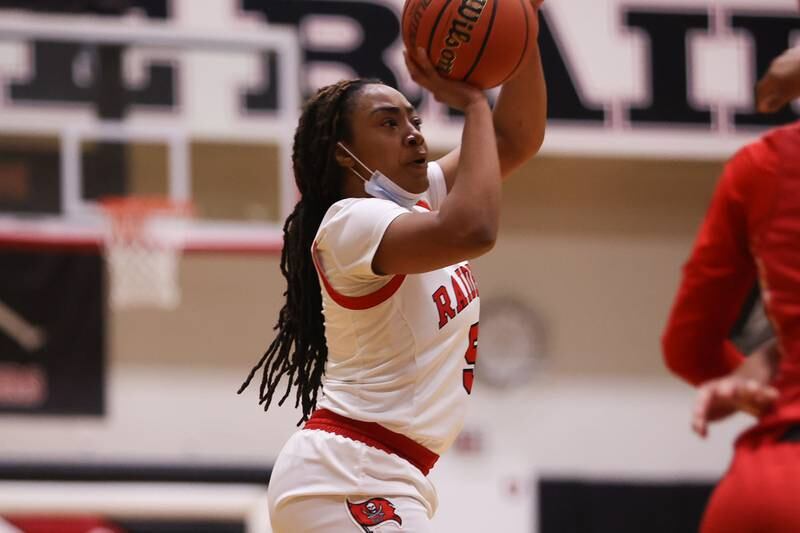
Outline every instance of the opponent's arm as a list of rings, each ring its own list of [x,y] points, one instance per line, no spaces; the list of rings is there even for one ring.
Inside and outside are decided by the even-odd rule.
[[[534,16],[529,22],[529,31],[533,41],[517,74],[503,85],[493,111],[493,121],[496,133],[497,146],[502,178],[507,177],[510,173],[536,154],[544,141],[547,107],[547,95],[539,48],[536,38],[538,37],[538,19]],[[459,160],[464,146],[459,146],[438,161],[444,172],[449,191],[455,182]],[[541,0],[531,0],[536,14]],[[423,57],[416,60],[423,61]]]
[[[762,172],[745,150],[739,153],[728,165],[718,185],[689,259],[683,270],[683,275],[662,340],[664,358],[669,369],[690,383],[696,385],[727,375],[742,363],[744,357],[727,337],[756,278],[755,264],[749,250],[746,208],[745,200],[738,186],[740,179],[760,176]]]
[[[756,102],[758,111],[762,113],[772,113],[777,111],[793,100],[800,97],[800,46],[787,50],[772,62],[767,72],[758,83],[756,89]]]

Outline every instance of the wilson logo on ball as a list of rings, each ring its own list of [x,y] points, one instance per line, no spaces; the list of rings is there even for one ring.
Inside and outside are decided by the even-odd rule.
[[[484,10],[486,4],[486,0],[462,0],[457,12],[457,17],[452,20],[448,34],[444,41],[445,46],[440,53],[436,66],[437,70],[444,75],[451,74],[457,55],[456,49],[462,45],[460,44],[470,42],[475,25],[479,20]]]
[[[423,48],[431,62],[440,74],[448,78],[467,82],[483,90],[500,85],[513,75],[522,63],[529,46],[534,43],[538,30],[536,14],[530,0],[406,0],[402,18],[403,41],[408,50]]]

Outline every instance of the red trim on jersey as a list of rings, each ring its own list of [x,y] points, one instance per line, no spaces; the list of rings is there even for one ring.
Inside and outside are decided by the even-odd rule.
[[[362,296],[354,297],[344,295],[335,290],[329,282],[318,259],[317,254],[316,241],[312,248],[312,257],[318,273],[327,292],[333,301],[342,307],[352,310],[365,310],[376,306],[388,300],[400,287],[405,279],[405,275],[396,275],[385,285],[376,291]]]
[[[430,205],[424,200],[419,200],[416,204],[416,206],[419,206],[424,208],[430,211],[431,209]]]
[[[440,456],[406,436],[392,431],[377,423],[354,420],[325,409],[316,409],[306,423],[303,429],[320,430],[340,435],[403,458],[420,470],[424,475],[428,475]]]

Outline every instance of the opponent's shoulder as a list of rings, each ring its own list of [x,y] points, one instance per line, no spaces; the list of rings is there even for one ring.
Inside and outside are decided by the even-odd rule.
[[[746,196],[754,188],[762,188],[770,178],[775,176],[780,160],[775,144],[776,137],[771,134],[767,134],[741,148],[726,162],[721,182],[719,186]]]
[[[756,171],[762,173],[783,173],[783,167],[788,163],[794,163],[797,155],[800,151],[800,120],[786,125],[771,129],[765,133],[758,139],[742,148],[734,157],[734,161],[743,166],[747,166],[751,174]]]

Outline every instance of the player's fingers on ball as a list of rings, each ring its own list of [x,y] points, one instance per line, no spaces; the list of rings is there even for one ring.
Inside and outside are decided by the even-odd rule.
[[[433,65],[424,48],[418,46],[417,51],[417,63],[422,71],[427,75],[433,77],[438,77],[438,73]]]
[[[424,47],[416,47],[414,53],[414,60],[424,69],[430,65],[430,60]]]
[[[430,89],[429,84],[426,77],[417,64],[412,61],[407,55],[406,58],[406,63],[407,69],[413,81],[427,89]]]
[[[407,61],[409,65],[408,68],[414,81],[432,91],[435,89],[435,85],[438,80],[435,78],[418,63],[409,57]]]

